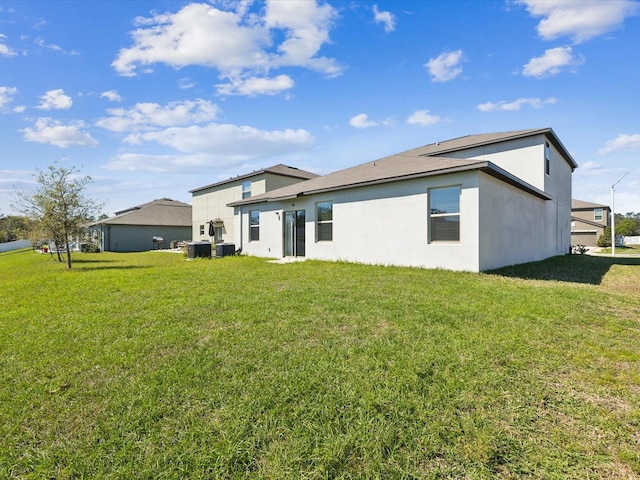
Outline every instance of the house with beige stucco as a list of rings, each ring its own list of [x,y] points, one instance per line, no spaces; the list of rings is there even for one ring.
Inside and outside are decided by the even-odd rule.
[[[472,271],[483,271],[569,253],[571,244],[571,178],[577,164],[551,127],[498,133],[478,134],[434,143],[229,203],[235,210],[235,244],[249,255],[274,258],[297,257],[376,264]]]
[[[611,216],[610,206],[576,199],[572,199],[572,206],[571,229],[571,239],[572,245],[597,246],[598,239],[603,235],[606,227],[610,226]]]
[[[234,224],[234,208],[227,205],[234,201],[245,199],[316,177],[316,174],[290,166],[279,164],[270,167],[254,171],[190,190],[192,197],[192,240],[197,241],[208,241],[218,244],[227,242],[232,243],[235,237]]]

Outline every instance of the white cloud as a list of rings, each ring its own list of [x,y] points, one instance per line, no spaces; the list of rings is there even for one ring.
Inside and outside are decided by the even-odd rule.
[[[598,151],[598,154],[604,155],[620,151],[640,151],[640,134],[629,135],[625,134],[619,134],[615,139],[609,140],[603,148]]]
[[[558,47],[546,50],[543,56],[532,58],[523,68],[522,72],[524,76],[530,76],[539,78],[560,73],[564,67],[576,66],[581,64],[585,61],[581,56],[575,57],[571,47]]]
[[[222,157],[234,157],[238,156],[252,158],[277,155],[308,148],[313,144],[314,138],[308,131],[301,129],[295,130],[291,129],[270,131],[260,130],[253,127],[227,124],[211,124],[203,126],[173,127],[164,130],[144,133],[137,135],[137,141],[152,142],[171,147],[181,152],[190,153],[207,153],[214,152]]]
[[[9,47],[2,42],[7,38],[5,34],[0,34],[0,56],[4,56],[9,57],[17,55],[15,51],[14,51]]]
[[[349,123],[352,127],[360,129],[364,129],[377,126],[381,124],[378,122],[370,121],[367,114],[362,113],[352,117],[349,121]]]
[[[264,131],[252,127],[223,124],[211,124],[203,126],[174,127],[159,131],[135,134],[128,139],[129,143],[136,144],[151,142],[171,147],[181,153],[171,155],[154,155],[134,153],[121,154],[104,167],[113,170],[140,171],[176,171],[197,170],[238,164],[244,162],[303,151],[311,148],[314,142],[313,136],[305,130]]]
[[[460,64],[463,59],[463,54],[462,50],[455,50],[457,51],[444,52],[437,57],[431,59],[424,65],[428,70],[432,78],[432,82],[445,82],[455,79],[462,71]]]
[[[104,169],[118,171],[139,171],[160,173],[175,172],[183,173],[190,170],[195,171],[207,168],[223,166],[227,163],[220,164],[220,159],[212,155],[203,154],[201,155],[161,155],[130,153],[124,153],[116,156],[104,166]]]
[[[27,128],[22,130],[25,140],[34,142],[51,144],[62,148],[66,148],[72,146],[92,146],[99,145],[97,141],[93,139],[89,133],[82,131],[85,126],[81,121],[72,122],[66,125],[58,121],[45,117],[37,119],[34,128]]]
[[[229,83],[216,85],[217,92],[222,95],[242,95],[246,96],[267,95],[274,95],[293,88],[294,82],[288,75],[280,75],[274,78],[260,78],[254,77],[242,79],[236,78],[231,78]]]
[[[428,110],[418,110],[407,118],[406,123],[409,124],[424,125],[424,126],[436,124],[442,121],[441,117],[430,114]]]
[[[298,66],[321,72],[329,76],[338,76],[343,70],[334,59],[318,56],[321,47],[329,41],[329,32],[337,15],[336,10],[328,4],[319,5],[314,1],[293,2],[268,0],[265,9],[258,13],[248,12],[249,3],[243,2],[234,5],[238,6],[237,11],[222,10],[206,4],[188,4],[177,12],[137,19],[137,29],[131,33],[133,46],[121,49],[112,65],[121,75],[132,76],[137,73],[138,67],[161,63],[177,68],[193,65],[217,68],[222,78],[239,78],[253,81],[268,74],[271,69],[287,66]],[[260,93],[260,89],[249,88],[250,95]],[[264,92],[273,94],[273,89],[267,87]],[[274,42],[274,38],[282,38],[281,43]],[[267,84],[274,80],[267,78]]]
[[[0,110],[3,110],[6,105],[13,101],[14,97],[18,92],[18,89],[14,87],[10,87],[0,86]]]
[[[130,109],[118,108],[106,110],[111,116],[97,120],[96,125],[111,131],[117,132],[147,130],[156,127],[169,127],[203,122],[212,120],[217,116],[218,108],[214,103],[199,98],[193,101],[171,102],[164,106],[154,103],[139,103]]]
[[[374,5],[373,8],[374,16],[374,20],[378,23],[383,23],[385,32],[391,32],[395,30],[395,16],[391,13],[387,11],[379,11],[377,5]]]
[[[101,98],[105,98],[112,102],[119,102],[123,99],[121,97],[116,90],[109,90],[111,91],[106,91],[101,94],[100,96]]]
[[[41,102],[37,108],[45,110],[57,109],[64,110],[69,109],[73,103],[71,97],[65,95],[63,89],[57,89],[55,90],[51,90],[45,93],[41,98]]]
[[[563,37],[570,37],[576,43],[580,43],[595,37],[620,28],[627,17],[637,14],[640,6],[637,2],[629,0],[584,0],[580,1],[572,0],[517,0],[517,3],[525,5],[530,14],[535,17],[544,17],[537,26],[537,30],[540,37],[546,40],[552,40]]]
[[[545,105],[555,104],[558,100],[554,97],[550,97],[546,99],[534,98],[519,98],[512,102],[501,101],[496,103],[488,102],[478,105],[477,107],[481,112],[504,111],[520,111],[522,107],[527,105],[533,108],[540,108]]]
[[[338,14],[334,8],[327,3],[320,5],[314,0],[297,2],[276,0],[267,0],[264,22],[269,31],[279,29],[283,31],[285,39],[277,48],[279,54],[273,55],[271,66],[299,66],[322,72],[328,76],[339,76],[343,70],[334,59],[316,56],[323,45],[330,42],[329,33]]]

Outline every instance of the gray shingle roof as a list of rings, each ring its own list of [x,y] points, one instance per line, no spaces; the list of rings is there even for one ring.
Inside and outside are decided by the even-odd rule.
[[[278,164],[273,166],[234,177],[229,179],[193,189],[188,192],[192,193],[197,192],[211,188],[227,184],[228,183],[247,179],[261,174],[268,173],[287,177],[298,178],[304,180],[310,179],[318,176],[317,174],[282,164]]]
[[[116,212],[115,216],[97,222],[94,224],[117,225],[142,225],[165,226],[181,226],[190,227],[192,224],[192,209],[191,205],[178,201],[164,198],[152,201],[129,209]]]
[[[572,199],[572,203],[571,206],[572,210],[588,209],[603,208],[610,208],[606,205],[594,203],[589,202],[576,199]]]
[[[440,155],[475,147],[541,134],[545,134],[555,144],[561,144],[551,129],[546,128],[489,134],[473,135],[428,145],[345,169],[245,199],[232,202],[229,206],[252,204],[268,201],[273,201],[368,185],[384,183],[400,180],[444,174],[468,170],[480,170],[546,200],[550,198],[547,194],[514,176],[503,169],[488,161],[475,159],[455,159]],[[562,146],[562,150],[558,148],[572,168],[578,165]]]

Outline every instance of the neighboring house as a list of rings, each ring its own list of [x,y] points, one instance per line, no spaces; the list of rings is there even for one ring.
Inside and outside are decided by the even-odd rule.
[[[234,230],[234,208],[226,206],[233,201],[247,198],[316,177],[316,174],[281,164],[273,166],[209,185],[191,190],[193,207],[192,212],[192,239],[203,241],[213,241],[214,243],[233,242],[235,237]],[[213,223],[213,239],[210,235],[210,223]]]
[[[605,228],[610,225],[610,208],[606,205],[594,203],[573,199],[571,213],[571,241],[572,245],[596,246],[598,240],[604,233]]]
[[[191,227],[192,207],[185,203],[169,199],[163,198],[118,212],[112,217],[93,223],[88,227],[92,230],[97,230],[101,251],[126,252],[144,251],[161,248],[169,248],[171,243],[177,241],[191,241]]]
[[[571,177],[577,164],[550,127],[501,133],[473,135],[431,144],[231,203],[236,209],[236,242],[247,254],[265,257],[301,257],[378,264],[480,271],[570,253]]]

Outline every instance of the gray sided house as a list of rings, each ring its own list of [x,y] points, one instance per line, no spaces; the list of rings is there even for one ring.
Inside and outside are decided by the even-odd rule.
[[[100,247],[102,251],[123,252],[129,252],[146,251],[161,248],[168,248],[173,241],[191,241],[191,227],[192,207],[185,203],[169,199],[163,198],[121,211],[116,212],[115,216],[94,223],[90,227],[99,231]]]
[[[233,201],[228,205],[236,208],[235,223],[236,243],[249,255],[274,258],[301,257],[324,260],[340,260],[364,263],[473,271],[483,271],[570,253],[571,177],[577,164],[551,128],[543,128],[497,133],[472,135],[435,143],[379,159],[245,199]]]
[[[572,245],[596,246],[598,240],[604,233],[605,228],[610,225],[611,214],[609,206],[605,205],[574,199],[572,200],[571,223],[571,239]]]
[[[234,242],[235,237],[234,226],[234,208],[227,205],[232,202],[247,198],[307,180],[316,177],[316,174],[283,164],[273,166],[235,177],[191,190],[193,207],[192,214],[192,237],[194,241],[211,241],[215,243]],[[210,224],[213,224],[213,236],[210,236]]]

